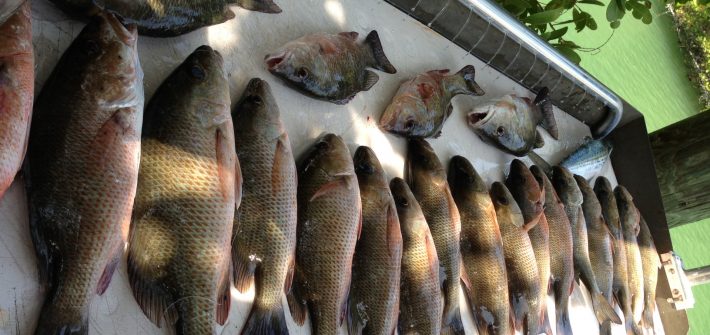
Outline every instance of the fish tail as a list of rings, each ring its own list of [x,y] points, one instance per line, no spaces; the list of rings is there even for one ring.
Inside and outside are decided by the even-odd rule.
[[[271,0],[238,0],[237,5],[243,8],[254,11],[265,13],[269,13],[274,14],[282,12],[281,8]]]
[[[539,92],[537,96],[534,101],[535,105],[538,106],[543,117],[543,120],[541,126],[546,129],[549,134],[555,139],[557,140],[559,135],[558,129],[556,121],[554,117],[553,107],[548,95],[549,91],[548,87],[543,87]]]
[[[466,94],[481,96],[485,94],[485,92],[475,81],[475,69],[473,65],[467,65],[457,72],[457,75],[463,78],[466,86]]]
[[[612,334],[611,327],[611,323],[610,321],[606,321],[600,325],[600,335],[610,335]]]
[[[557,314],[556,325],[556,334],[561,335],[572,335],[573,333],[571,326],[568,310],[566,308],[563,310],[558,310],[556,314]]]
[[[541,322],[541,327],[539,331],[545,334],[549,335],[553,335],[553,333],[550,322],[548,313],[547,312],[546,307],[543,307],[542,317]]]
[[[382,45],[376,30],[372,30],[367,36],[365,40],[365,44],[368,45],[372,53],[374,60],[374,64],[371,65],[377,69],[387,73],[396,73],[396,69],[390,62],[386,56],[382,47]]]
[[[597,291],[598,292],[592,292],[591,297],[594,310],[598,320],[601,325],[606,321],[610,321],[617,324],[621,324],[621,320],[605,297],[601,293]]]
[[[443,320],[446,322],[442,326],[440,334],[443,335],[464,335],[465,333],[464,328],[461,317],[460,309],[456,308],[447,319]]]
[[[642,318],[643,322],[643,326],[646,328],[654,328],[654,324],[653,317],[654,310],[653,305],[654,307],[655,302],[651,302],[651,305],[646,307],[643,311],[643,316]]]
[[[267,308],[255,305],[252,309],[245,325],[242,329],[241,334],[260,335],[288,335],[289,333],[283,307],[280,303],[271,308]]]
[[[644,335],[644,333],[640,327],[635,323],[631,317],[627,318],[626,318],[625,322],[626,334],[629,335]]]
[[[88,311],[81,309],[74,309],[69,306],[61,306],[48,302],[43,306],[41,314],[35,333],[37,335],[88,335]]]

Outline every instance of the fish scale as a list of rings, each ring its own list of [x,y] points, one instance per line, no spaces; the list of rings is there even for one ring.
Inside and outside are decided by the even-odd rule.
[[[360,220],[361,210],[359,189],[350,153],[340,137],[333,134],[327,134],[320,139],[308,155],[299,171],[298,196],[298,219],[296,259],[296,270],[292,292],[288,296],[290,310],[297,324],[304,324],[307,311],[311,318],[311,324],[314,334],[336,334],[343,320],[351,278],[351,268],[353,255],[360,228]]]
[[[394,333],[399,312],[399,300],[401,260],[402,256],[402,236],[396,207],[384,172],[374,152],[369,147],[359,147],[353,159],[360,189],[363,210],[362,233],[357,245],[353,262],[353,275],[350,296],[349,319],[351,334],[373,334],[390,335]]]
[[[267,82],[254,77],[249,83],[233,112],[237,156],[241,158],[241,169],[245,175],[242,202],[235,216],[232,249],[232,255],[235,271],[235,286],[242,292],[255,282],[257,292],[250,316],[242,332],[246,334],[273,332],[280,334],[288,333],[281,295],[290,288],[295,258],[297,206],[296,200],[296,169],[288,138],[280,119],[280,112]]]
[[[510,306],[508,293],[507,278],[502,240],[494,207],[485,184],[468,160],[460,156],[455,156],[450,160],[448,178],[452,193],[455,200],[461,216],[461,253],[465,274],[465,287],[474,317],[474,321],[480,334],[510,334],[513,329],[510,319]]]
[[[459,304],[459,284],[461,276],[460,260],[461,260],[459,243],[460,237],[461,222],[457,207],[451,194],[444,169],[432,147],[424,139],[410,139],[408,146],[407,163],[407,181],[414,195],[421,207],[435,243],[440,264],[446,277],[441,279],[444,296],[444,316],[442,328],[444,332],[449,326],[455,333],[463,333]]]
[[[394,197],[400,221],[403,243],[403,249],[401,267],[400,313],[398,330],[398,334],[441,334],[442,322],[443,301],[440,299],[441,295],[439,263],[437,253],[429,227],[418,203],[406,183],[400,178],[394,178],[390,183],[390,188]]]
[[[496,181],[491,187],[490,194],[495,208],[503,243],[508,282],[508,287],[516,329],[523,330],[528,334],[537,334],[540,319],[538,314],[540,303],[539,299],[540,293],[540,285],[538,268],[533,247],[524,224],[523,216],[513,197],[505,185]]]
[[[661,265],[660,259],[657,251],[649,228],[643,216],[640,216],[640,228],[638,238],[638,242],[641,254],[644,280],[644,300],[643,323],[644,328],[654,328],[653,317],[656,305],[655,302],[656,292],[656,288],[658,280],[658,272]]]
[[[209,47],[203,46],[196,49],[160,86],[147,106],[143,137],[141,163],[134,215],[128,251],[128,276],[135,298],[148,318],[159,326],[175,324],[176,334],[214,334],[215,323],[224,324],[230,308],[230,249],[234,212],[241,196],[241,174],[235,153],[232,121],[228,109],[230,98],[221,56]],[[209,97],[211,103],[205,104],[202,97]]]
[[[31,233],[40,264],[40,280],[49,286],[49,292],[42,309],[35,334],[88,333],[89,306],[95,294],[103,294],[121,257],[127,236],[136,185],[140,152],[140,137],[143,112],[143,77],[136,50],[136,32],[125,28],[112,15],[102,14],[95,17],[80,33],[65,52],[44,86],[36,104],[28,153],[27,182]],[[88,52],[84,46],[91,42],[95,47]]]
[[[34,89],[34,57],[32,45],[32,34],[30,2],[26,1],[5,23],[0,22],[0,43],[3,47],[0,53],[0,112],[0,155],[0,199],[2,199],[5,192],[10,186],[16,174],[20,169],[25,153],[29,132]]]
[[[574,278],[573,251],[573,238],[570,224],[562,202],[558,196],[551,182],[540,167],[533,165],[530,169],[538,182],[542,187],[545,193],[544,215],[548,224],[549,232],[550,274],[550,282],[554,293],[556,316],[556,334],[571,334],[571,326],[569,318],[568,304]]]
[[[641,255],[638,242],[638,236],[640,228],[640,216],[638,210],[634,205],[632,197],[625,187],[620,185],[615,188],[614,192],[618,207],[623,236],[624,248],[626,253],[627,265],[627,281],[630,303],[630,315],[625,315],[627,326],[637,334],[641,333],[639,327],[642,320],[642,316],[644,307],[644,275]]]

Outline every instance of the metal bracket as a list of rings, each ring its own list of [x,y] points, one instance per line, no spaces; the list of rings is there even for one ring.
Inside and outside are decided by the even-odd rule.
[[[682,261],[678,255],[671,251],[660,255],[662,264],[667,278],[671,294],[671,297],[666,300],[677,310],[682,310],[692,308],[695,302],[691,288],[692,286],[685,273],[682,266]]]

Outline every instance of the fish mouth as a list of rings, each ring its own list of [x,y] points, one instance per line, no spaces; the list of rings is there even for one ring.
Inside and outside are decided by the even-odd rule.
[[[113,13],[102,12],[97,15],[105,20],[110,26],[117,37],[127,45],[132,46],[136,45],[137,39],[137,26],[134,24],[130,24],[126,26],[117,18]]]
[[[492,113],[488,111],[484,112],[473,110],[467,116],[467,120],[469,125],[475,127],[479,127],[486,123],[490,118]]]
[[[265,56],[265,60],[267,67],[268,70],[272,72],[276,70],[279,66],[281,64],[282,64],[286,57],[286,52],[281,52],[283,53],[273,54],[275,55],[269,54]]]

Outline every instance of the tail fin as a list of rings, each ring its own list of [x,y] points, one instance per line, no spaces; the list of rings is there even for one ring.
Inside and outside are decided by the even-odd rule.
[[[545,309],[543,312],[542,319],[541,328],[539,332],[549,335],[553,335],[554,334],[551,328],[550,319],[545,307]]]
[[[283,307],[280,303],[278,306],[272,309],[264,308],[260,306],[254,306],[251,311],[247,321],[240,334],[259,335],[288,335],[289,333]]]
[[[392,73],[396,73],[396,69],[389,61],[385,54],[380,41],[377,31],[373,30],[367,35],[365,40],[365,44],[369,46],[372,52],[374,58],[374,62],[373,67],[384,72],[394,74]]]
[[[442,335],[465,335],[464,327],[462,321],[459,307],[452,312],[453,314],[448,321],[448,324],[443,324],[440,333]]]
[[[612,334],[611,327],[611,322],[609,321],[605,321],[604,323],[600,325],[600,335],[610,335]]]
[[[633,320],[630,317],[625,320],[626,335],[644,335],[644,333],[640,327],[636,324],[635,324]]]
[[[457,76],[458,75],[462,77],[466,85],[467,90],[466,94],[476,95],[477,96],[481,96],[485,94],[485,92],[475,81],[475,68],[471,65],[467,65],[457,72]]]
[[[35,333],[37,335],[88,335],[89,331],[88,320],[88,313],[75,310],[69,310],[53,305],[49,302],[42,309],[41,315]]]
[[[602,324],[606,321],[610,321],[617,324],[621,324],[621,320],[604,296],[599,292],[590,292],[593,306],[595,313],[600,324]]]
[[[273,14],[280,13],[282,12],[281,8],[271,0],[238,0],[237,5],[243,8],[254,11]]]
[[[648,307],[643,310],[643,319],[642,317],[644,329],[645,328],[649,328],[653,329],[654,327],[653,315],[654,311],[653,308],[649,308]],[[652,307],[655,305],[655,302],[652,302]]]
[[[564,309],[565,310],[558,310],[556,314],[557,314],[556,325],[556,334],[561,335],[572,335],[573,333],[569,317],[568,310]]]
[[[546,129],[553,138],[557,140],[559,135],[559,134],[555,118],[554,117],[553,107],[551,102],[548,97],[549,91],[548,87],[543,87],[538,93],[537,97],[535,98],[534,103],[538,106],[543,117],[543,122],[541,126]]]

